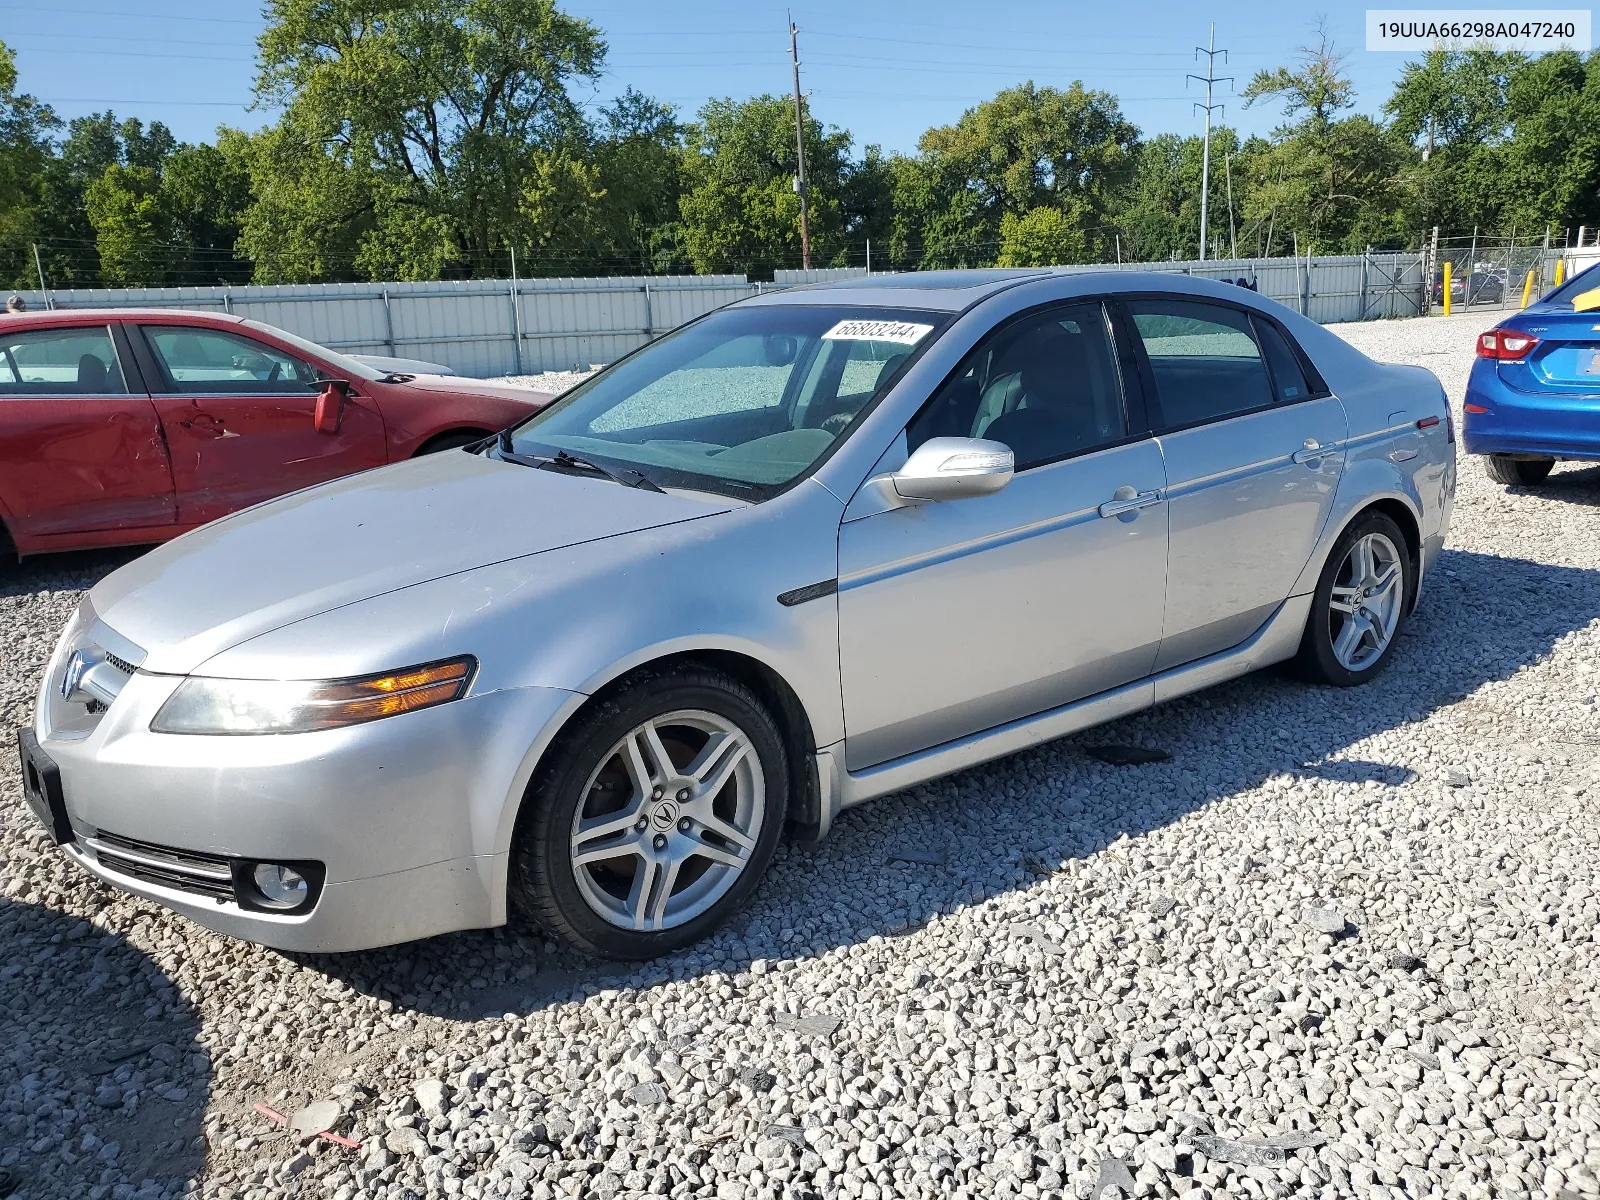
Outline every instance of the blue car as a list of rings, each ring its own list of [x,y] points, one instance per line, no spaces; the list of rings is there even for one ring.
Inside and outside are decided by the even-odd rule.
[[[1468,453],[1487,456],[1486,471],[1495,482],[1532,487],[1546,480],[1557,460],[1600,460],[1600,311],[1574,311],[1573,299],[1600,288],[1600,267],[1598,263],[1479,337],[1464,403],[1463,445]]]

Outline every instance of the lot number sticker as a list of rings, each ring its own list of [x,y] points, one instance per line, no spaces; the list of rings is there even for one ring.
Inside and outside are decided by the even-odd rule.
[[[843,320],[822,335],[823,340],[861,340],[882,341],[907,345],[914,345],[933,329],[933,325],[881,320],[862,320]]]

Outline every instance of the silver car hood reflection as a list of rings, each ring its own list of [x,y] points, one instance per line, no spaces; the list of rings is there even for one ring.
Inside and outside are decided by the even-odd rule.
[[[92,605],[103,622],[147,651],[145,671],[182,674],[241,641],[341,606],[481,566],[725,512],[742,504],[699,494],[649,492],[598,479],[515,465],[465,452],[446,452],[337,480],[242,511],[160,546],[102,581],[92,592]]]

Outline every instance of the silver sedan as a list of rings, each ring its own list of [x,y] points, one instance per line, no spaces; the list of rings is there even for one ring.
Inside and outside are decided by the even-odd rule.
[[[1182,276],[1021,271],[937,273],[860,280],[756,298],[710,314],[618,362],[499,439],[311,488],[205,526],[118,570],[93,589],[61,636],[21,743],[27,799],[56,842],[87,871],[226,933],[286,949],[346,951],[521,918],[598,955],[641,959],[687,945],[714,928],[755,889],[780,837],[821,838],[841,809],[1285,660],[1322,685],[1360,685],[1381,673],[1447,534],[1457,453],[1444,393],[1428,371],[1375,364],[1321,327],[1247,290]]]

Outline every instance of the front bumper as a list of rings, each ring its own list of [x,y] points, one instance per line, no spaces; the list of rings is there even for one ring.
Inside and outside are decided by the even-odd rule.
[[[558,689],[526,688],[500,691],[358,726],[311,734],[244,736],[151,734],[149,720],[180,680],[136,673],[90,733],[52,737],[43,704],[35,721],[40,747],[57,765],[74,839],[62,848],[85,869],[117,887],[173,908],[210,929],[289,951],[350,951],[505,922],[506,859],[516,812],[544,738],[578,696]],[[263,912],[207,876],[207,864],[242,862],[320,863],[324,873],[314,901],[305,913]],[[160,864],[177,854],[177,870],[132,865],[117,839]]]

